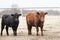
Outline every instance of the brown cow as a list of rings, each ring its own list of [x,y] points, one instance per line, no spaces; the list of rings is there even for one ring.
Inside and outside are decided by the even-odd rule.
[[[29,12],[26,16],[27,25],[28,31],[28,35],[31,35],[31,32],[32,26],[36,27],[37,35],[38,37],[38,31],[39,31],[38,27],[42,28],[41,29],[41,36],[43,36],[43,31],[44,19],[45,15],[49,13],[45,12],[41,11],[43,12]]]

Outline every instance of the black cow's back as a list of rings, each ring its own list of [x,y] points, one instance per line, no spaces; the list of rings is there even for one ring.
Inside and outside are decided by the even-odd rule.
[[[3,15],[2,18],[2,24],[6,25],[11,26],[13,22],[13,16],[9,15]]]

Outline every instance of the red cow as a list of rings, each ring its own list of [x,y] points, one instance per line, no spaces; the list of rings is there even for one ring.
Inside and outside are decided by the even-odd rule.
[[[38,31],[39,31],[38,27],[42,28],[41,29],[41,36],[43,36],[43,28],[45,15],[49,13],[45,12],[41,11],[43,12],[29,12],[26,16],[27,25],[28,31],[28,35],[31,35],[31,32],[32,26],[36,27],[37,35],[38,37]]]

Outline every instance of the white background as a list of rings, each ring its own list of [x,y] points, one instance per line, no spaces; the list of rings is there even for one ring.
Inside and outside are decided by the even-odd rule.
[[[0,0],[0,8],[11,8],[11,5],[18,5],[19,8],[28,7],[60,7],[60,0]]]

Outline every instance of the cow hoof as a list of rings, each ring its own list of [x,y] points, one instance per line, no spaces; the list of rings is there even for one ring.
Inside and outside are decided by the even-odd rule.
[[[33,35],[30,33],[28,33],[28,35]]]
[[[2,35],[1,34],[1,36],[2,36]]]
[[[39,36],[39,34],[35,34],[38,36]]]
[[[2,32],[1,35],[2,37]]]
[[[9,36],[8,34],[7,36]]]
[[[13,35],[16,36],[18,35]]]
[[[42,34],[41,36],[43,36]]]
[[[16,36],[18,35],[13,35]]]
[[[30,35],[32,34],[27,34]]]

